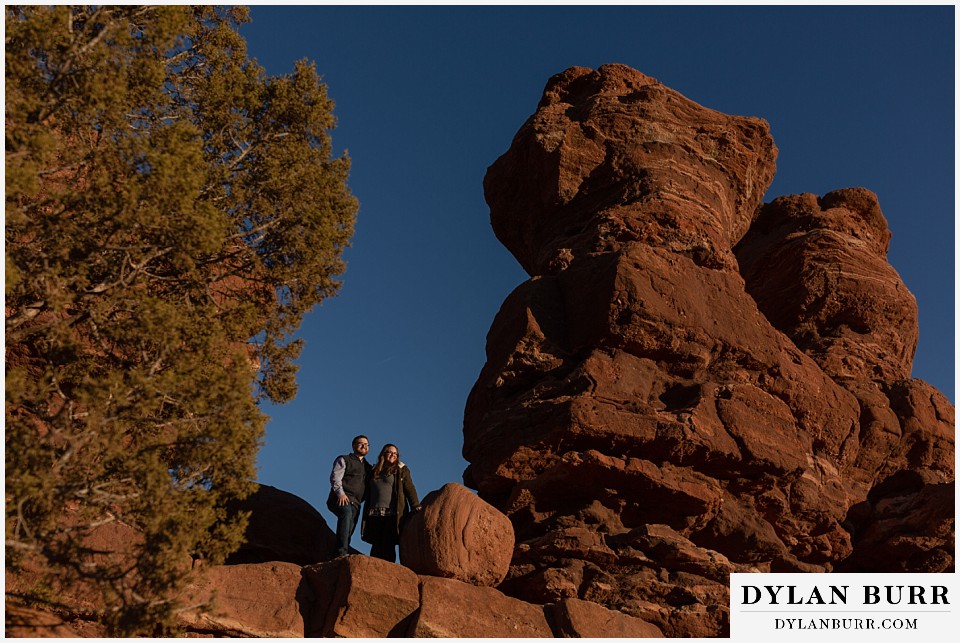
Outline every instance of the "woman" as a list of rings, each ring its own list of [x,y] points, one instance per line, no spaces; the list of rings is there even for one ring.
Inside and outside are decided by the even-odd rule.
[[[400,523],[409,512],[421,510],[419,499],[408,467],[400,461],[398,448],[393,444],[386,444],[380,452],[377,463],[370,474],[367,486],[368,498],[361,528],[361,540],[371,544],[371,556],[396,563],[396,547],[399,541]]]

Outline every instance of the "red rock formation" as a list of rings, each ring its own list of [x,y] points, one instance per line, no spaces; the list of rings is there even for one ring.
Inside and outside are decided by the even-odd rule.
[[[526,600],[548,603],[577,596],[655,623],[668,636],[716,636],[727,632],[727,576],[732,570],[829,571],[851,558],[858,537],[885,543],[896,536],[887,526],[924,519],[943,494],[910,497],[912,510],[894,519],[867,497],[870,489],[902,471],[920,472],[930,484],[953,483],[953,407],[927,384],[908,379],[917,334],[916,305],[885,257],[890,235],[874,196],[866,190],[842,190],[822,197],[786,197],[760,209],[760,201],[774,174],[777,150],[764,120],[715,113],[622,64],[570,69],[550,79],[537,110],[518,132],[509,150],[489,168],[484,185],[495,233],[532,277],[506,299],[487,336],[487,362],[466,404],[464,427],[465,482],[512,519],[519,543],[503,590]],[[921,566],[952,566],[952,535],[937,521],[925,538],[874,549],[934,552]],[[913,569],[885,561],[891,571]]]
[[[856,397],[860,408],[855,455],[841,466],[849,507],[846,525],[855,536],[855,551],[839,565],[843,570],[938,572],[953,568],[954,409],[944,396],[923,381],[909,379],[919,331],[915,299],[885,258],[891,237],[875,194],[863,188],[834,191],[820,198],[810,194],[782,197],[760,209],[756,221],[735,250],[748,288],[766,317],[818,363],[824,372]]]
[[[439,490],[428,494],[422,504],[422,511],[413,515],[402,531],[399,548],[401,563],[419,574],[450,578],[480,586],[496,586],[507,576],[514,546],[513,526],[507,517],[461,485],[449,482]]]

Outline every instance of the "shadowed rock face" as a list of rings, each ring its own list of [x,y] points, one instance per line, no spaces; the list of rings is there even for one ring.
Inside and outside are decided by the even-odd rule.
[[[871,551],[900,551],[903,561],[918,553],[927,567],[952,567],[952,528],[930,524],[929,534],[885,548],[884,525],[925,525],[908,507],[930,517],[946,493],[928,493],[897,513],[872,504],[870,489],[906,471],[920,476],[906,496],[953,481],[953,406],[930,385],[908,379],[917,335],[916,303],[885,258],[890,235],[874,194],[862,189],[786,197],[761,207],[761,198],[773,178],[777,151],[765,121],[710,111],[627,66],[607,65],[595,70],[574,67],[550,79],[537,110],[518,132],[509,150],[489,168],[484,185],[495,233],[532,277],[507,297],[487,336],[487,362],[467,402],[464,425],[465,482],[512,518],[518,545],[504,590],[517,597],[547,603],[573,597],[593,601],[657,624],[667,636],[710,636],[726,632],[727,575],[736,570],[828,571],[851,559],[863,570],[871,565],[853,554],[859,538],[869,538]]]
[[[277,561],[289,562],[299,565],[308,565],[331,559],[337,547],[336,536],[319,512],[303,499],[295,495],[268,485],[259,485],[252,495],[229,506],[232,512],[250,512],[244,541],[239,549],[228,557],[227,564],[248,564]]]

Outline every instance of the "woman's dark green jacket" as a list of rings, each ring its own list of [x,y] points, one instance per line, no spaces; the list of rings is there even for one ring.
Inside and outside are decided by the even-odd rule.
[[[398,470],[394,478],[393,504],[392,508],[396,519],[397,533],[399,533],[401,523],[406,515],[412,511],[418,511],[420,507],[420,502],[408,467],[403,462],[398,462]],[[366,543],[365,532],[369,508],[365,506],[363,517],[361,523],[361,538]],[[368,479],[368,490],[370,484]]]

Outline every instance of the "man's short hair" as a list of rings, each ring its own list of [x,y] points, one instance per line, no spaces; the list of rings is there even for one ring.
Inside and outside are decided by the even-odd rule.
[[[354,437],[351,444],[356,444],[360,439],[364,439],[368,441],[369,443],[369,439],[367,436],[363,435],[356,435],[358,436]]]

